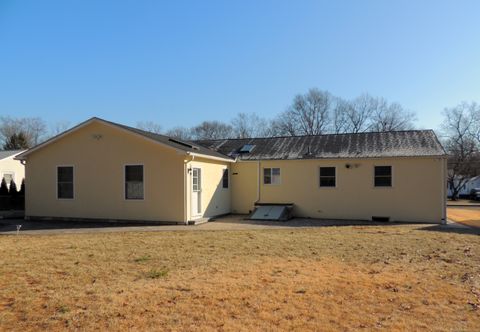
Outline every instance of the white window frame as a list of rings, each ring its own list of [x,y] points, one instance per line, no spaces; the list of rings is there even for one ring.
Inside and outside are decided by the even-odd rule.
[[[145,200],[145,189],[146,185],[145,172],[145,165],[142,163],[131,163],[129,164],[124,164],[123,167],[123,177],[122,181],[123,189],[123,200],[128,202],[143,201]],[[128,166],[142,166],[142,170],[143,188],[142,197],[141,199],[137,198],[135,199],[126,197],[126,167]]]
[[[373,174],[372,179],[372,185],[374,189],[390,189],[394,187],[394,166],[390,164],[375,164],[373,165],[372,174]],[[391,185],[389,186],[376,186],[375,183],[375,167],[385,167],[383,166],[387,166],[391,167]]]
[[[76,186],[75,182],[76,174],[76,170],[74,165],[57,165],[55,169],[56,191],[56,199],[59,200],[63,201],[64,200],[68,201],[75,200],[76,196],[75,191]],[[71,167],[72,169],[72,173],[73,177],[72,184],[73,188],[72,189],[72,198],[61,198],[59,197],[58,186],[58,169],[61,167]]]
[[[263,185],[272,186],[281,185],[282,181],[282,172],[280,167],[264,167],[263,170],[262,174],[263,178]],[[278,176],[278,183],[273,183],[273,169],[278,169],[280,174]],[[270,170],[270,175],[271,183],[265,183],[265,170],[268,169]]]
[[[338,183],[338,179],[337,166],[319,166],[318,169],[318,184],[319,188],[324,189],[333,189],[337,188]],[[335,170],[335,186],[322,186],[320,182],[321,178],[321,173],[320,169],[323,168],[334,168]]]

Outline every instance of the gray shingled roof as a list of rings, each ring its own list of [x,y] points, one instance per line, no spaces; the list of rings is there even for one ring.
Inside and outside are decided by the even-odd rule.
[[[194,142],[186,141],[170,137],[163,135],[150,132],[120,124],[101,119],[100,120],[114,125],[122,128],[129,131],[143,136],[182,151],[200,154],[209,156],[214,157],[226,159],[230,159],[232,158],[216,151],[197,144]]]
[[[309,136],[300,136],[264,138],[231,139],[209,140],[199,140],[195,143],[223,154],[243,160],[302,159],[345,158],[405,157],[436,156],[446,156],[445,151],[432,130],[409,130],[409,131],[375,132],[352,134],[332,134]],[[239,150],[246,144],[251,144],[255,146],[251,152],[239,154]]]
[[[19,153],[23,151],[24,150],[1,150],[0,153],[0,160],[3,159],[4,159]]]

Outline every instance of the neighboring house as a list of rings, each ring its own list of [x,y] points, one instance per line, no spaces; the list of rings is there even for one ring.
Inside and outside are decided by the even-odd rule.
[[[20,185],[25,176],[25,166],[18,160],[13,159],[25,150],[5,150],[0,152],[0,180],[4,177],[9,188],[12,180],[17,184],[17,189],[20,190]]]
[[[476,176],[471,178],[461,187],[461,188],[458,195],[463,198],[469,197],[470,195],[471,190],[474,189],[480,188],[480,176]],[[448,184],[448,197],[452,197],[452,189],[450,188],[450,184]],[[454,180],[458,185],[458,181],[456,177],[455,180]]]
[[[216,140],[187,142],[148,132],[96,118],[93,118],[21,154],[17,158],[25,160],[28,183],[26,190],[26,217],[44,217],[185,222],[230,213],[250,213],[258,203],[293,204],[293,215],[299,217],[370,220],[374,217],[388,218],[393,221],[406,221],[439,223],[445,220],[446,174],[446,154],[432,130],[288,137]]]

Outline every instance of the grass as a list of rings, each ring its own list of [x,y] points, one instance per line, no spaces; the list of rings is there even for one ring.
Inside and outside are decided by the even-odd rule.
[[[0,330],[197,330],[251,331],[264,330],[338,330],[342,331],[371,330],[480,331],[480,239],[478,235],[423,230],[423,226],[358,226],[286,230],[117,233],[0,237]]]

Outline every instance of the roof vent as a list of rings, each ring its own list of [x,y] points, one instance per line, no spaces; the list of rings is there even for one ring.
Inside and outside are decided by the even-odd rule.
[[[239,151],[239,153],[249,153],[254,149],[255,145],[251,144],[245,144]]]

